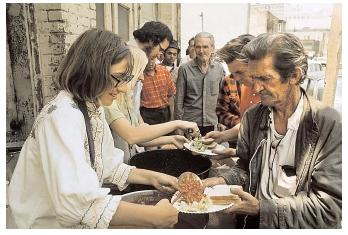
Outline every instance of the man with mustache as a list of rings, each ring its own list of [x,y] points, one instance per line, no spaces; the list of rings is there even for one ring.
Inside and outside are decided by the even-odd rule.
[[[261,34],[245,46],[242,51],[248,61],[248,69],[252,78],[254,91],[260,95],[261,103],[247,110],[242,118],[237,147],[238,162],[231,170],[217,177],[206,179],[205,185],[225,184],[240,185],[244,188],[231,191],[240,196],[242,200],[229,208],[228,212],[237,214],[239,227],[252,228],[340,228],[342,217],[342,130],[341,115],[335,110],[309,97],[299,85],[306,77],[308,67],[307,56],[299,39],[290,33]]]
[[[205,32],[201,32],[196,35],[194,39],[194,45],[196,53],[196,58],[180,66],[178,72],[178,76],[176,84],[176,88],[177,92],[175,98],[175,114],[174,119],[196,122],[201,134],[203,135],[215,129],[218,123],[217,116],[215,112],[218,95],[220,86],[224,77],[224,71],[222,65],[217,62],[212,60],[212,54],[215,48],[215,42],[212,34]]]

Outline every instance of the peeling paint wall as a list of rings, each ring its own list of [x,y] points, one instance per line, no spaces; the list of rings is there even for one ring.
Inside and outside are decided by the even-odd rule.
[[[7,141],[20,140],[24,140],[30,132],[35,117],[46,103],[50,101],[58,92],[54,83],[53,79],[60,63],[64,57],[72,43],[81,33],[88,29],[96,26],[96,21],[95,4],[30,4],[11,3],[6,4],[7,22],[7,83],[7,114],[6,121]],[[12,120],[16,120],[20,123],[21,127],[19,132],[14,132],[10,124]]]
[[[24,140],[29,133],[34,120],[34,116],[33,97],[31,87],[31,81],[29,63],[28,57],[27,38],[26,24],[27,22],[25,15],[23,4],[7,4],[6,14],[7,20],[7,40],[9,52],[10,66],[9,71],[12,75],[13,83],[13,96],[10,90],[10,97],[14,97],[14,101],[16,105],[16,109],[17,113],[9,121],[11,126],[11,121],[18,121],[20,124],[20,130],[16,133],[18,140]],[[9,84],[11,77],[7,77]],[[11,129],[6,131],[8,132],[12,130]]]
[[[11,65],[8,42],[6,42],[6,92],[6,130],[10,130],[10,124],[11,120],[15,119],[17,115],[16,102],[15,98],[14,81],[12,75]]]
[[[37,33],[41,64],[40,62],[42,81],[42,91],[44,104],[50,101],[58,92],[54,84],[53,80],[60,63],[64,57],[71,45],[80,34],[87,30],[96,26],[96,17],[95,4],[35,4],[35,16],[37,24]]]

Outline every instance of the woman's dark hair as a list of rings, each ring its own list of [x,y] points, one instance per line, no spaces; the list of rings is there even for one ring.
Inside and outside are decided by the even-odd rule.
[[[302,74],[299,83],[301,83],[305,78],[307,73],[308,65],[308,57],[305,52],[302,44],[300,40],[295,35],[288,33],[266,33],[260,35],[253,40],[249,43],[243,48],[242,52],[248,60],[259,60],[263,59],[267,56],[272,56],[273,61],[273,65],[275,69],[280,75],[283,82],[287,81],[295,72],[296,68],[300,69]]]
[[[81,34],[72,45],[59,67],[56,79],[57,86],[61,89],[65,90],[73,94],[76,99],[93,102],[107,89],[111,87],[113,83],[110,72],[111,66],[118,63],[124,59],[128,60],[128,65],[125,74],[131,74],[133,63],[133,58],[128,47],[122,39],[117,35],[108,31],[96,29],[90,29]]]
[[[243,34],[231,40],[224,45],[221,49],[217,51],[217,54],[218,58],[224,61],[228,64],[232,62],[236,59],[242,59],[243,57],[244,56],[240,53],[245,45],[255,38],[253,35],[247,34]]]
[[[149,21],[144,24],[141,28],[134,31],[133,34],[134,38],[138,40],[139,42],[144,43],[149,43],[153,46],[152,47],[156,46],[161,42],[166,39],[170,42],[173,40],[173,36],[171,31],[168,26],[160,22],[156,21]]]

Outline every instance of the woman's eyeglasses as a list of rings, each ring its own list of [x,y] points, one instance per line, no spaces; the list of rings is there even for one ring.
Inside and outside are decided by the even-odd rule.
[[[134,75],[128,74],[111,74],[110,76],[112,77],[113,81],[113,87],[115,87],[120,83],[125,83],[123,82],[127,83],[131,81],[133,79]]]

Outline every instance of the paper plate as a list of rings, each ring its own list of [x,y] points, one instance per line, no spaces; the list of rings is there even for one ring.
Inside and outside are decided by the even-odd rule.
[[[184,213],[197,214],[201,214],[212,213],[224,210],[232,206],[235,203],[231,203],[227,205],[211,205],[206,208],[206,210],[202,211],[197,211],[187,210],[182,202],[178,201],[176,201],[173,205],[177,210]],[[230,185],[216,185],[214,186],[205,188],[205,189],[204,193],[208,196],[218,196],[229,195],[230,193],[230,188],[236,186]],[[173,196],[171,200],[171,202],[175,201],[177,196],[180,193],[177,191]]]
[[[193,147],[193,141],[189,142],[191,143],[184,143],[184,147],[191,151],[199,154],[212,156],[219,155],[217,154],[212,152],[212,150],[217,150],[221,151],[225,149],[226,148],[222,145],[218,144],[217,145],[215,148],[211,149],[207,149],[204,151],[199,151]]]

